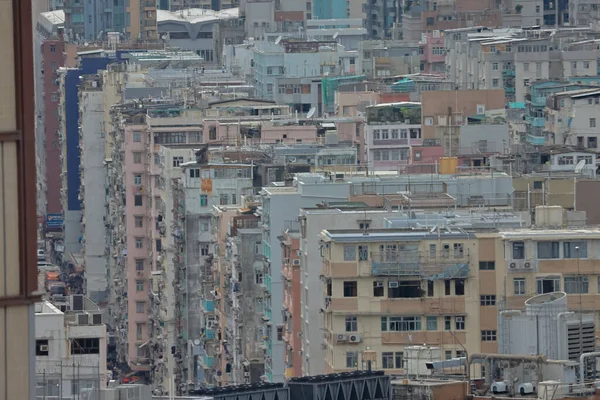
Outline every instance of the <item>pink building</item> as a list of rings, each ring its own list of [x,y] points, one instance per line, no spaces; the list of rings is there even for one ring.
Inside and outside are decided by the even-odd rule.
[[[301,272],[298,252],[300,248],[300,234],[296,231],[284,231],[281,240],[282,250],[282,275],[285,281],[283,287],[283,309],[286,314],[283,339],[287,344],[287,350],[285,355],[286,369],[285,375],[287,379],[302,376],[302,336],[301,293],[302,288],[301,281]]]
[[[126,261],[128,304],[128,337],[129,347],[128,361],[132,369],[140,371],[149,370],[150,365],[145,363],[147,357],[147,350],[140,346],[148,340],[148,306],[149,280],[152,267],[152,261],[148,255],[153,251],[152,234],[152,216],[149,160],[146,147],[149,139],[146,133],[146,125],[129,125],[124,129],[125,171],[124,181],[127,193],[126,202],[126,241],[127,256]]]
[[[435,34],[427,33],[423,40],[419,43],[420,47],[420,69],[422,73],[445,75],[445,54],[444,37],[439,32]]]
[[[61,193],[62,181],[61,177],[62,165],[60,158],[58,109],[60,100],[60,90],[57,72],[58,68],[63,67],[65,58],[64,53],[64,42],[61,38],[45,40],[41,46],[44,72],[43,77],[44,101],[45,140],[46,144],[45,149],[46,179],[46,198],[47,203],[46,212],[52,214],[62,214]]]

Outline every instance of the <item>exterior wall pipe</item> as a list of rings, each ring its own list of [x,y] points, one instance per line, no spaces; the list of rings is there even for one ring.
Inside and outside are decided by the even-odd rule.
[[[564,343],[561,326],[561,321],[562,321],[564,317],[566,317],[570,315],[574,315],[576,313],[569,311],[565,312],[561,312],[557,314],[557,345],[558,347],[557,358],[562,357],[562,352],[564,349]]]
[[[584,383],[584,374],[585,368],[584,363],[585,359],[593,357],[600,357],[600,350],[599,352],[595,352],[585,353],[581,354],[580,359],[580,366],[579,383],[582,384]]]

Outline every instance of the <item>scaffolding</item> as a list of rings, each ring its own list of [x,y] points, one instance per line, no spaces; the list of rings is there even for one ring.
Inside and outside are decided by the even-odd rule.
[[[469,272],[469,251],[459,247],[452,248],[448,247],[438,251],[425,252],[416,250],[373,252],[371,254],[373,276],[399,277],[418,277],[422,279],[432,280],[443,279],[467,279]]]

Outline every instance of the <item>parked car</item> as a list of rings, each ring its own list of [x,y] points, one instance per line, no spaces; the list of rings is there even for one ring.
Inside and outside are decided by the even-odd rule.
[[[45,251],[42,249],[38,249],[37,252],[37,257],[38,261],[45,261],[46,259]]]
[[[45,261],[38,261],[37,265],[38,269],[38,273],[40,273],[42,271],[55,268],[55,266]]]

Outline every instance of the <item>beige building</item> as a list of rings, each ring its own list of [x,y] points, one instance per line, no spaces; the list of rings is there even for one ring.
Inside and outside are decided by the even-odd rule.
[[[126,10],[128,15],[130,15],[129,24],[127,28],[127,33],[130,40],[151,41],[158,39],[157,28],[156,1],[152,0],[128,0]]]
[[[36,230],[36,158],[35,154],[33,48],[31,2],[16,0],[0,1],[0,41],[5,54],[0,63],[0,91],[4,94],[0,100],[0,192],[0,258],[0,346],[0,400],[27,399],[35,398],[34,306],[38,284],[35,264]]]
[[[567,292],[569,310],[600,314],[600,273],[596,268],[600,254],[600,229],[530,229],[469,231],[443,228],[439,230],[359,230],[323,231],[321,235],[323,263],[322,278],[324,282],[323,325],[324,330],[325,372],[338,372],[358,367],[362,364],[361,355],[368,349],[375,355],[374,368],[381,368],[393,374],[403,373],[407,362],[405,348],[416,344],[440,347],[442,358],[465,356],[465,350],[471,353],[497,353],[502,335],[498,328],[498,313],[503,310],[525,310],[525,300],[535,295],[557,291]],[[538,209],[537,226],[561,226],[564,211],[558,208]]]

